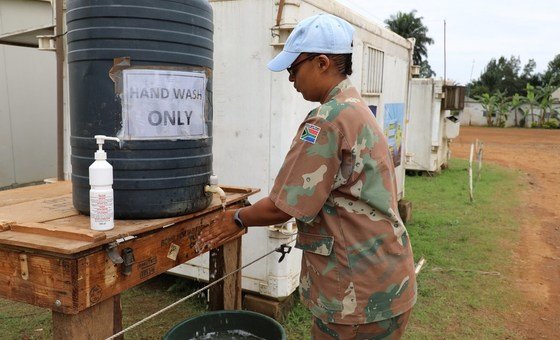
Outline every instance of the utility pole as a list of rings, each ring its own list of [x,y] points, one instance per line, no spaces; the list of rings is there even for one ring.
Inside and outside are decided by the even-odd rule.
[[[473,58],[471,70],[469,80],[467,84],[467,91],[466,96],[469,97],[470,97],[470,84],[471,84],[473,79],[472,76],[474,70],[475,60],[474,58]],[[470,122],[469,125],[470,127]]]
[[[447,79],[446,76],[446,20],[444,20],[444,84],[446,80]]]
[[[56,48],[56,80],[57,114],[57,120],[56,124],[57,128],[57,179],[60,181],[64,181],[64,113],[64,61],[65,57],[64,52],[64,26],[63,19],[64,11],[63,6],[64,0],[56,0],[50,2],[54,5],[55,27],[54,31]]]

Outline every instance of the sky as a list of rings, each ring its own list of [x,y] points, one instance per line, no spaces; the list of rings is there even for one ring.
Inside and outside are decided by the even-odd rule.
[[[428,28],[428,36],[434,40],[434,44],[428,46],[428,62],[439,78],[444,76],[444,60],[446,60],[446,77],[457,82],[465,85],[472,80],[478,79],[489,61],[504,56],[508,59],[512,56],[519,57],[522,69],[531,58],[536,62],[536,72],[543,72],[554,57],[560,53],[560,0],[534,0],[530,1],[510,0],[480,0],[460,1],[438,0],[387,0],[383,1],[373,0],[335,0],[342,3],[374,21],[385,26],[383,21],[400,11],[406,13],[417,9],[416,17],[423,17],[422,23]],[[444,22],[445,20],[446,51],[444,59]]]

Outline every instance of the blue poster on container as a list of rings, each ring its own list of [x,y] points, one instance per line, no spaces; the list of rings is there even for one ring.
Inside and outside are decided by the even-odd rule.
[[[391,103],[384,106],[385,111],[384,116],[384,132],[388,140],[389,148],[393,158],[393,161],[395,168],[401,164],[401,157],[403,140],[404,120],[404,103]]]

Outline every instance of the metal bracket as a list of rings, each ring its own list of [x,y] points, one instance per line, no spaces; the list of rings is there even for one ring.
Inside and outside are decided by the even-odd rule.
[[[109,257],[114,264],[119,264],[123,263],[123,259],[119,253],[118,252],[118,243],[116,242],[112,242],[106,245],[106,251]]]
[[[28,280],[29,278],[29,274],[27,257],[26,254],[20,254],[19,256],[20,262],[21,276],[24,280]]]
[[[37,35],[38,43],[38,48],[39,50],[48,51],[55,51],[56,49],[56,39],[57,37],[53,35],[39,35],[38,37]]]
[[[131,274],[132,270],[132,266],[135,262],[134,254],[133,253],[133,249],[128,247],[123,250],[122,256],[124,260],[123,267],[123,274],[127,276]]]
[[[291,252],[292,247],[284,244],[283,244],[278,248],[275,250],[280,253],[281,253],[281,255],[278,261],[278,263],[282,262],[285,257],[285,255]]]

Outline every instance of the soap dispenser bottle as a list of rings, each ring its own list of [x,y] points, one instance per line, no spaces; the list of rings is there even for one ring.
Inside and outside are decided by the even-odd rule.
[[[90,201],[90,229],[102,231],[111,230],[114,226],[114,199],[112,186],[113,182],[113,168],[107,161],[107,155],[103,148],[104,140],[113,140],[119,142],[121,141],[115,137],[109,137],[102,135],[97,135],[94,137],[99,148],[94,154],[95,160],[89,167]]]

